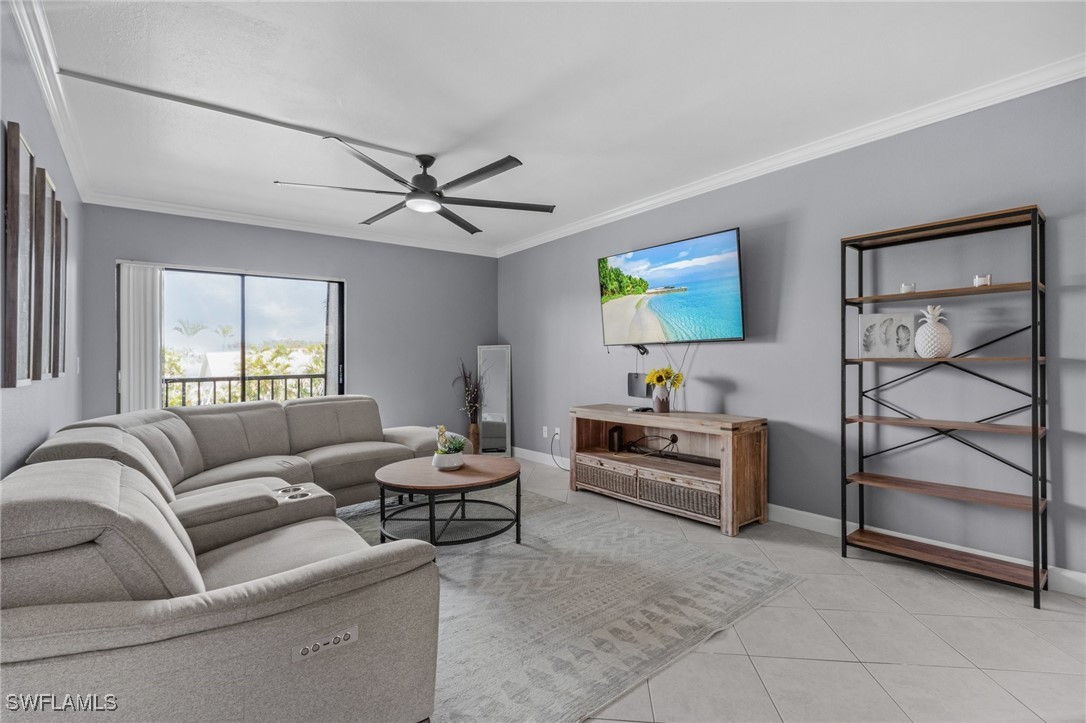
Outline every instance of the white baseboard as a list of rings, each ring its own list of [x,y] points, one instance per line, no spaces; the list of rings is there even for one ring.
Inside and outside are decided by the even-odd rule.
[[[769,520],[821,533],[836,536],[840,536],[840,519],[776,505],[769,504]],[[1086,572],[1054,567],[1049,567],[1049,589],[1086,598]],[[915,541],[938,545],[950,549],[983,555],[1000,560],[1030,566],[1031,561],[967,547],[875,527],[867,526],[871,531],[882,532]],[[850,533],[859,527],[850,521],[847,528]]]
[[[556,455],[553,461],[549,453],[541,452],[517,447],[513,447],[513,453],[514,457],[521,458],[533,462],[550,466],[556,466],[554,460],[557,460],[558,464],[567,469],[569,468],[569,459]]]
[[[835,536],[840,536],[840,520],[836,518],[769,503],[769,520],[824,534]],[[1054,567],[1049,567],[1049,589],[1086,598],[1086,572]],[[1030,566],[1030,561],[902,533],[895,531],[868,526],[870,530],[890,534],[907,539],[941,546],[946,548],[983,555],[996,559]],[[533,462],[550,466],[556,466],[549,454],[517,447],[513,447],[514,456]],[[569,458],[555,457],[562,467],[569,467]],[[859,526],[850,522],[847,529],[851,533]]]

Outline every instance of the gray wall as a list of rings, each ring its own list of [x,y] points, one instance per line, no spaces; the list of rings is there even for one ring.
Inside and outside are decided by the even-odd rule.
[[[1086,571],[1086,419],[1084,207],[1084,90],[1086,82],[1077,81],[699,196],[499,259],[499,333],[513,347],[515,446],[546,452],[541,426],[562,426],[562,450],[568,450],[568,410],[571,405],[600,402],[635,403],[625,396],[625,372],[666,364],[665,347],[655,346],[643,361],[629,348],[603,348],[596,276],[597,257],[740,225],[748,335],[746,342],[691,345],[685,367],[690,382],[678,399],[680,408],[768,417],[770,421],[770,503],[835,517],[839,508],[839,239],[843,236],[1037,202],[1048,215],[1051,405],[1052,559],[1054,566]],[[1019,557],[1030,556],[1028,515],[876,491],[870,495],[868,524]],[[991,272],[999,282],[1028,279],[1028,256],[1003,233],[995,238],[975,237],[897,250],[876,272],[879,291],[892,291],[900,281],[916,281],[921,289],[970,282],[973,272]],[[1028,480],[953,442],[943,441],[908,457],[896,454],[883,469],[910,472],[917,477],[1028,492]],[[894,391],[892,397],[923,417],[979,418],[1021,402],[941,372],[945,376]],[[1027,296],[986,296],[980,303],[946,299],[957,353],[1022,321]],[[1028,464],[1028,446],[989,435],[985,440],[1013,459]],[[666,348],[679,361],[683,345]]]
[[[11,14],[10,4],[4,3],[0,10],[0,106],[3,120],[18,122],[36,157],[37,164],[48,171],[57,188],[57,193],[69,216],[67,371],[65,377],[44,379],[27,386],[0,391],[0,475],[5,475],[19,465],[33,448],[57,428],[80,418],[80,378],[76,372],[80,335],[78,301],[81,285],[80,267],[83,207],[37,82],[29,63],[22,40]]]
[[[497,260],[487,258],[260,227],[87,204],[85,208],[82,320],[85,333],[83,408],[86,417],[115,413],[116,337],[115,267],[118,259],[241,270],[274,274],[345,278],[346,392],[372,395],[378,400],[385,426],[444,423],[454,430],[466,431],[466,416],[458,410],[463,400],[451,385],[460,356],[473,368],[477,345],[494,342],[497,326],[496,287]]]

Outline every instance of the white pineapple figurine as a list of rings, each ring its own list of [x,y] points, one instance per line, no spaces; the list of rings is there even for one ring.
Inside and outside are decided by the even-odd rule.
[[[915,334],[915,350],[920,358],[945,358],[950,354],[952,347],[952,334],[946,325],[942,323],[943,319],[943,307],[939,305],[929,305],[919,322],[919,326]]]

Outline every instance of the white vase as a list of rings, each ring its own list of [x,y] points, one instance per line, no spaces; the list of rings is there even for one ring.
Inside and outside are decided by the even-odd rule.
[[[922,319],[915,333],[915,349],[918,356],[922,358],[947,358],[952,350],[952,335],[948,327],[942,323],[942,306],[929,306]]]
[[[655,386],[653,393],[653,408],[655,413],[666,413],[670,412],[670,391],[668,387],[664,386]]]
[[[432,466],[437,469],[443,471],[449,471],[458,469],[463,466],[464,462],[463,455],[461,452],[441,454],[435,452],[432,462]]]

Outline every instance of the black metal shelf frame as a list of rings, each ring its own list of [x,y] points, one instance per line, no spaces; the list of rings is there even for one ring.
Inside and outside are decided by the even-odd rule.
[[[1040,608],[1041,589],[1047,589],[1048,552],[1047,511],[1048,460],[1047,437],[1039,431],[1047,426],[1046,300],[1045,257],[1045,216],[1035,207],[1028,212],[1028,224],[1030,231],[1030,325],[1014,330],[958,354],[953,358],[965,358],[980,350],[1016,335],[1029,333],[1030,390],[1025,390],[952,362],[941,360],[865,388],[865,364],[850,361],[846,350],[848,308],[861,312],[868,306],[877,306],[879,302],[853,303],[848,293],[848,249],[855,251],[855,298],[864,296],[864,244],[850,241],[841,243],[841,358],[840,373],[841,405],[840,409],[841,473],[841,555],[848,557],[848,511],[849,461],[848,440],[849,366],[855,367],[857,377],[854,400],[858,414],[863,414],[865,400],[889,410],[905,419],[921,419],[904,409],[881,398],[878,391],[917,377],[939,367],[946,367],[1009,390],[1028,399],[1028,403],[975,421],[983,424],[1029,409],[1031,417],[1031,464],[1029,468],[1017,464],[950,430],[932,428],[931,434],[897,445],[868,452],[865,447],[864,422],[856,423],[856,472],[863,473],[866,460],[937,438],[951,439],[1026,475],[1031,478],[1032,516],[1032,586],[1034,607]],[[865,529],[865,485],[857,485],[857,522],[860,529]],[[988,227],[919,239],[922,242],[990,231]],[[884,245],[868,247],[868,252],[890,247]]]

